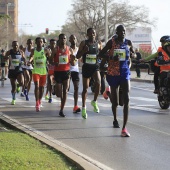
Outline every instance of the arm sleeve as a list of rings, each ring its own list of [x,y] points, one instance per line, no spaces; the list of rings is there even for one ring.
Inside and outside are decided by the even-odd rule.
[[[151,61],[149,60],[153,59],[158,56],[158,53],[157,52],[145,58],[145,61]]]

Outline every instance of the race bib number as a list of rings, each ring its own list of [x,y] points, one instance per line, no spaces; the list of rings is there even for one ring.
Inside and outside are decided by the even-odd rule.
[[[86,57],[86,63],[89,64],[96,64],[96,54],[87,54]]]
[[[43,68],[44,66],[43,59],[37,59],[36,62],[36,67],[39,68]]]
[[[114,56],[119,55],[119,61],[125,61],[126,57],[126,53],[125,49],[114,49]]]
[[[66,55],[62,55],[60,56],[59,57],[59,64],[67,64],[68,62],[68,56]]]
[[[19,66],[20,60],[18,59],[12,59],[12,65],[15,67]]]

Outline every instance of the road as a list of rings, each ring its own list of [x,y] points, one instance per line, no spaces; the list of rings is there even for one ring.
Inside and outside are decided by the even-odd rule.
[[[87,102],[88,118],[87,120],[82,119],[81,114],[72,114],[73,102],[73,92],[72,85],[68,95],[68,99],[64,111],[67,117],[63,118],[58,116],[60,103],[59,99],[54,97],[53,103],[49,103],[43,99],[43,107],[41,112],[35,112],[35,104],[33,92],[33,86],[30,95],[30,102],[24,100],[26,99],[17,95],[16,105],[10,105],[11,100],[9,80],[7,81],[4,87],[0,87],[0,110],[2,113],[0,118],[4,116],[23,125],[43,134],[47,138],[63,144],[63,145],[87,160],[93,164],[97,165],[101,169],[128,170],[141,170],[145,169],[154,170],[162,170],[169,169],[170,155],[170,110],[161,110],[157,101],[156,95],[153,92],[153,84],[138,82],[131,82],[130,105],[130,110],[129,119],[127,127],[131,135],[130,139],[120,137],[121,129],[114,129],[112,125],[113,119],[110,102],[106,100],[100,95],[98,101],[100,108],[100,113],[94,113],[89,102],[93,99],[93,95],[89,89]],[[120,125],[122,126],[122,121],[123,117],[122,112],[122,107],[118,107],[118,120]],[[79,99],[79,105],[81,105],[81,95]],[[80,95],[82,89],[82,85],[80,85]]]

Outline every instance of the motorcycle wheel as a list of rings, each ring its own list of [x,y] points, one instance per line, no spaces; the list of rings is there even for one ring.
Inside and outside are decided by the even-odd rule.
[[[168,109],[170,105],[168,102],[167,104],[164,100],[160,100],[162,101],[159,101],[159,104],[162,109]]]

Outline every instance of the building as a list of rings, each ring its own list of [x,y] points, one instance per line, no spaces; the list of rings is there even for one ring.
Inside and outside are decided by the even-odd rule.
[[[134,48],[137,48],[141,50],[146,53],[151,53],[152,51],[151,35],[151,28],[147,27],[149,28],[145,28],[139,27],[135,29],[130,30],[132,29],[127,29],[126,32],[126,38],[131,40],[133,44]]]
[[[0,47],[7,48],[8,50],[8,45],[10,48],[12,40],[17,40],[18,36],[18,0],[0,0],[0,14],[5,14],[9,15],[11,19],[7,19],[0,27],[0,28],[2,31],[0,37]]]

